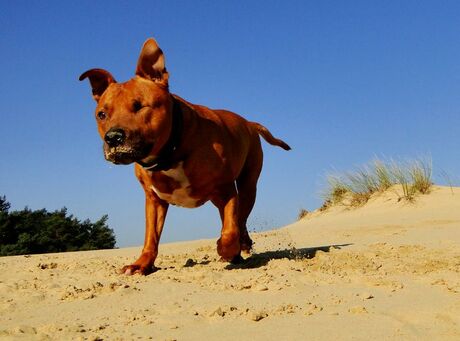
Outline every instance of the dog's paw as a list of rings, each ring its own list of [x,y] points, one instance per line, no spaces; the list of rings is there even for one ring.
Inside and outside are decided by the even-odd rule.
[[[240,251],[241,251],[239,240],[237,239],[230,243],[231,242],[224,243],[221,237],[217,242],[217,251],[223,261],[231,262],[234,258],[240,255]]]
[[[146,267],[139,266],[139,265],[132,264],[130,265],[124,266],[121,270],[120,268],[119,274],[121,274],[128,275],[128,276],[136,274],[147,275],[153,272],[153,269]]]
[[[124,266],[119,272],[120,274],[129,275],[139,274],[144,275],[152,274],[155,270],[154,264],[155,256],[151,253],[142,253],[138,260],[132,264]]]

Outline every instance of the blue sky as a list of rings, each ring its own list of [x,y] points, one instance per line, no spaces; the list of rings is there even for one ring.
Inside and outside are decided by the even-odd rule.
[[[2,148],[0,167],[0,195],[6,195],[13,209],[32,208],[54,210],[65,206],[79,218],[97,219],[104,214],[109,214],[109,225],[115,230],[119,246],[142,245],[144,229],[144,194],[133,174],[133,166],[115,166],[105,162],[93,115],[94,105],[87,82],[78,82],[78,76],[88,68],[99,67],[110,70],[118,81],[132,78],[140,48],[146,38],[155,37],[165,53],[172,91],[192,102],[231,110],[267,126],[273,134],[289,143],[293,149],[289,152],[264,144],[265,162],[258,189],[258,199],[250,220],[251,229],[258,231],[284,225],[294,221],[300,208],[313,209],[321,205],[320,191],[324,186],[324,175],[333,170],[349,170],[378,156],[400,158],[432,155],[436,182],[443,183],[441,172],[447,172],[456,180],[460,171],[459,134],[460,118],[460,3],[455,1],[137,1],[3,1],[0,7],[0,141]],[[195,210],[173,208],[169,210],[162,242],[218,237],[220,223],[216,208],[208,204]]]

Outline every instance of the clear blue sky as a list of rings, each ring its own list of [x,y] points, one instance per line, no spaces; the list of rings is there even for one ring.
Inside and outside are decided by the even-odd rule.
[[[460,2],[456,1],[56,1],[3,1],[0,7],[0,142],[2,148],[0,166],[0,195],[6,195],[13,209],[32,208],[53,210],[66,206],[76,217],[95,219],[108,213],[110,226],[115,229],[119,246],[142,245],[144,231],[144,194],[133,174],[133,166],[115,166],[105,162],[93,115],[94,105],[88,83],[76,80],[83,71],[95,67],[107,68],[121,82],[133,75],[140,48],[146,38],[154,36],[165,52],[171,90],[190,101],[216,108],[226,108],[265,125],[278,137],[285,139],[294,149],[289,152],[264,144],[265,162],[259,186],[257,203],[250,220],[252,230],[263,230],[293,222],[300,208],[313,209],[321,204],[319,193],[324,185],[324,175],[333,169],[346,170],[367,162],[376,155],[399,158],[432,155],[436,182],[442,182],[438,172],[445,171],[457,180],[460,169]],[[209,204],[194,210],[173,208],[169,211],[162,241],[217,237],[220,229],[217,211]]]

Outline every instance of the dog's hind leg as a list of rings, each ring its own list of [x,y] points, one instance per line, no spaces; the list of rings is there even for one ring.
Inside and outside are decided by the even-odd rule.
[[[250,237],[247,228],[247,219],[252,210],[255,203],[257,187],[257,182],[262,168],[263,154],[261,147],[259,137],[253,142],[252,147],[249,153],[242,171],[236,181],[239,199],[238,222],[240,233],[240,245],[242,251],[249,252],[252,248],[253,242]]]
[[[217,242],[217,251],[223,260],[232,262],[241,258],[240,253],[240,231],[238,225],[238,195],[235,184],[233,182],[219,188],[220,189],[212,199],[213,204],[218,208],[222,221],[222,225],[221,236]]]

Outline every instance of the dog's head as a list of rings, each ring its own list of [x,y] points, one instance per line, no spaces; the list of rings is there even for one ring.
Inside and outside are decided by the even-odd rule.
[[[124,83],[117,83],[114,78],[108,71],[101,69],[92,69],[85,72],[80,76],[79,80],[89,79],[92,89],[93,97],[97,103],[95,114],[99,133],[104,142],[104,154],[106,159],[116,164],[128,164],[134,162],[141,162],[148,163],[154,160],[169,138],[172,127],[172,98],[168,90],[168,73],[165,67],[164,54],[154,39],[148,39],[143,46],[137,65],[135,77]]]

